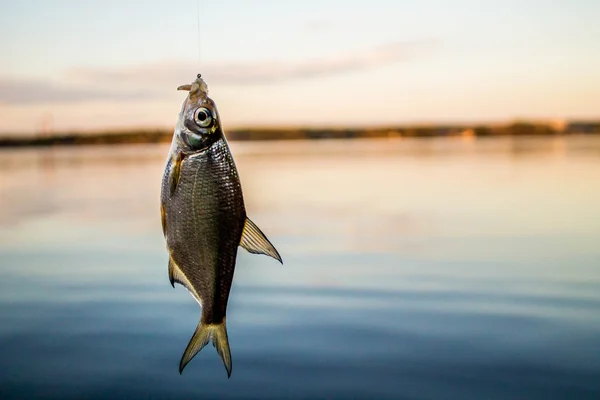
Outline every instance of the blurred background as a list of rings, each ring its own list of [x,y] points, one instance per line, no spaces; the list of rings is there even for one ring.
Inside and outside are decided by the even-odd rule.
[[[251,1],[0,1],[0,398],[166,398],[491,399],[600,398],[600,47],[600,2],[486,1]],[[230,380],[211,345],[198,354],[180,377],[177,364],[201,315],[197,304],[182,287],[168,284],[166,251],[159,218],[160,183],[172,133],[185,93],[174,90],[201,72],[218,107],[241,177],[248,213],[280,251],[285,264],[240,250],[227,320],[234,369]]]

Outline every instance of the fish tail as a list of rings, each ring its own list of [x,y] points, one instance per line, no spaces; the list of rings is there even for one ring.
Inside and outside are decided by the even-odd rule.
[[[191,361],[191,359],[207,345],[211,338],[214,346],[222,360],[227,371],[228,377],[230,377],[232,368],[231,354],[229,346],[225,318],[220,324],[205,324],[199,323],[184,353],[180,362],[179,372],[181,374],[186,365]]]
[[[222,360],[227,372],[229,378],[231,374],[232,367],[232,363],[230,350],[226,326],[225,319],[223,319],[222,323],[217,325],[213,325],[213,336],[212,338],[213,344]]]

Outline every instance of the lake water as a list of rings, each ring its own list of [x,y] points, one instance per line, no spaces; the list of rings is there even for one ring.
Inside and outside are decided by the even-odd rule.
[[[227,320],[234,369],[230,380],[213,346],[206,346],[180,376],[177,365],[201,314],[198,305],[181,286],[170,287],[159,213],[159,187],[168,145],[13,150],[0,152],[0,399],[26,398],[67,399],[163,398],[478,399],[533,399],[600,398],[600,137],[562,137],[542,138],[379,140],[232,143],[245,194],[248,213],[281,252],[285,264],[240,250]]]

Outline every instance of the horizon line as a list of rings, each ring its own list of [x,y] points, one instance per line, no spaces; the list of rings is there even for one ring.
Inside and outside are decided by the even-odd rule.
[[[309,130],[358,130],[412,128],[420,127],[424,128],[441,127],[467,128],[480,127],[499,127],[522,123],[551,126],[560,129],[569,124],[583,123],[588,124],[600,124],[600,116],[592,118],[530,118],[518,117],[507,119],[490,120],[446,121],[442,120],[436,121],[411,121],[392,123],[349,124],[323,123],[316,125],[291,123],[287,124],[244,124],[225,129],[226,132],[265,130],[271,131],[275,130],[286,131]],[[30,131],[0,131],[0,138],[6,138],[24,136],[52,136],[110,134],[165,131],[174,130],[174,125],[124,125],[120,127],[94,128],[88,128],[54,129]]]

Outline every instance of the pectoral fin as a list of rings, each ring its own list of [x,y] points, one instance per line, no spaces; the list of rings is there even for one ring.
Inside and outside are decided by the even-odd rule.
[[[240,246],[247,250],[249,252],[255,254],[263,254],[271,257],[277,260],[282,264],[283,264],[281,257],[278,252],[258,227],[248,218],[246,219],[240,243]]]
[[[171,164],[169,174],[169,179],[170,195],[172,196],[176,189],[179,182],[181,171],[181,166],[184,157],[182,153],[176,153],[178,154],[171,159]]]
[[[161,223],[164,236],[166,239],[167,226],[166,217],[166,213],[165,209],[164,204],[161,204],[160,208],[161,214]]]

